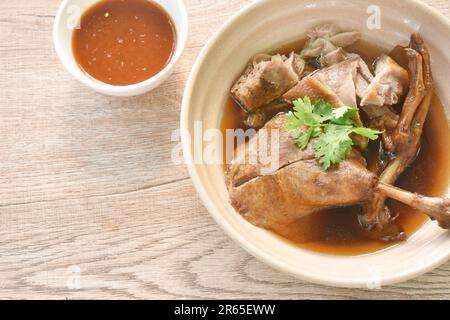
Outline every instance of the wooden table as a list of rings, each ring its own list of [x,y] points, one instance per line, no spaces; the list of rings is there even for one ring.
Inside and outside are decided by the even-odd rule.
[[[0,5],[0,225],[0,298],[154,298],[275,298],[299,299],[306,298],[450,298],[450,263],[414,280],[377,291],[336,289],[302,282],[273,270],[248,254],[228,238],[212,219],[200,202],[183,165],[176,166],[171,163],[171,131],[179,126],[180,103],[187,76],[199,51],[215,30],[229,17],[251,0],[186,0],[191,28],[188,46],[172,77],[154,92],[132,99],[111,98],[94,93],[74,80],[58,61],[52,46],[52,25],[59,0],[1,0]],[[431,4],[449,17],[450,5],[448,0],[426,0]]]

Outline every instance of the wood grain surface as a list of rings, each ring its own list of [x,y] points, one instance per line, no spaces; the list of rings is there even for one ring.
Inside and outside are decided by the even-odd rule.
[[[248,254],[228,238],[211,218],[198,199],[184,166],[171,164],[171,131],[179,127],[180,102],[187,76],[199,51],[211,35],[224,21],[251,0],[185,0],[188,9],[191,29],[187,48],[172,77],[163,85],[151,93],[132,99],[111,98],[94,93],[74,80],[63,67],[54,53],[52,42],[52,25],[59,0],[1,0],[0,5],[0,289],[0,298],[48,298],[53,299],[108,298],[145,298],[149,299],[182,298],[344,299],[363,298],[450,299],[450,263],[411,281],[374,291],[338,289],[306,283],[271,269]],[[426,0],[433,6],[449,17],[449,0]]]

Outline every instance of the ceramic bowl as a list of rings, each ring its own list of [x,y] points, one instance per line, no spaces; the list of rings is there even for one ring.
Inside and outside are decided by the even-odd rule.
[[[94,79],[88,75],[80,68],[75,60],[72,49],[72,36],[74,28],[77,24],[72,22],[94,4],[100,0],[64,0],[60,6],[56,15],[53,28],[53,38],[55,49],[61,61],[66,68],[75,78],[88,87],[98,92],[106,95],[123,97],[139,95],[145,93],[154,89],[160,85],[171,75],[176,64],[180,58],[186,45],[188,32],[188,21],[186,9],[182,0],[151,0],[164,8],[166,12],[170,15],[175,26],[177,34],[177,46],[172,58],[165,68],[154,76],[142,82],[136,84],[125,86],[116,86],[103,83]]]
[[[302,249],[266,231],[253,226],[241,217],[229,203],[222,165],[196,164],[194,160],[194,145],[192,141],[196,121],[201,121],[204,129],[219,128],[230,87],[242,71],[250,57],[261,52],[267,52],[304,37],[306,30],[313,26],[327,22],[335,23],[342,30],[359,30],[365,39],[387,48],[408,43],[410,34],[415,31],[420,31],[430,47],[434,74],[437,86],[437,92],[446,108],[446,115],[450,114],[450,92],[447,85],[450,63],[449,20],[435,10],[418,1],[412,0],[342,0],[338,1],[322,0],[311,1],[297,0],[261,0],[251,4],[236,14],[211,38],[198,57],[188,81],[182,105],[181,122],[183,151],[193,183],[206,207],[218,224],[241,246],[253,255],[273,267],[307,281],[331,286],[372,288],[404,281],[429,271],[448,260],[450,253],[450,233],[439,228],[435,222],[428,222],[406,242],[375,253],[357,256],[336,256],[317,253]],[[379,12],[380,29],[375,29],[377,20],[373,20]]]

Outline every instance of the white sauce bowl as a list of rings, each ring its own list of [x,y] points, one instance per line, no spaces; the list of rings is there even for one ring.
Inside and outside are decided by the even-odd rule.
[[[164,69],[154,76],[142,82],[136,84],[124,86],[117,86],[104,83],[93,78],[84,72],[79,66],[74,57],[72,47],[72,36],[74,28],[77,24],[76,19],[81,16],[84,12],[97,2],[102,0],[64,0],[60,6],[56,15],[53,28],[53,39],[55,48],[59,58],[63,64],[72,75],[83,84],[96,91],[106,95],[123,97],[139,95],[151,91],[160,85],[171,75],[176,64],[180,58],[185,48],[188,34],[188,21],[187,12],[182,0],[151,0],[163,7],[172,19],[176,29],[177,37],[176,49],[170,61]]]

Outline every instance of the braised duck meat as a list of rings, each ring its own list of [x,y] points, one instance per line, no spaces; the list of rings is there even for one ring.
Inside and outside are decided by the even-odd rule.
[[[283,98],[287,101],[291,102],[297,99],[308,95],[312,100],[323,97],[336,106],[356,106],[356,93],[354,81],[359,63],[358,59],[349,59],[326,68],[317,71],[304,78],[293,88],[283,95]]]
[[[226,180],[232,205],[249,221],[263,228],[274,229],[273,225],[288,223],[318,210],[328,207],[350,205],[369,198],[378,178],[366,169],[364,159],[355,151],[353,155],[336,169],[329,172],[325,172],[314,157],[314,153],[311,144],[306,150],[302,150],[296,146],[288,131],[284,130],[286,123],[285,114],[280,114],[267,123],[264,128],[268,134],[267,141],[271,141],[271,135],[274,129],[279,135],[279,168],[275,169],[259,162],[250,165],[248,159],[258,152],[251,146],[258,146],[255,142],[264,131],[260,130],[247,144],[239,146],[237,154],[241,156],[233,160],[226,174]]]
[[[375,77],[369,85],[361,101],[361,106],[375,106],[382,107],[386,105],[394,105],[398,103],[406,91],[409,81],[408,72],[399,65],[391,58],[387,55],[383,55],[378,58],[375,64]]]
[[[315,65],[307,62],[316,59],[327,61],[331,65],[332,61],[341,62],[339,54],[349,55],[342,50],[360,39],[360,34],[356,32],[341,32],[332,25],[323,25],[308,31],[308,40],[304,49],[298,54],[292,52],[289,56],[279,55],[258,54],[252,59],[244,72],[231,89],[231,94],[234,99],[248,114],[246,125],[252,128],[260,128],[275,114],[273,110],[286,111],[286,104],[280,101],[280,97],[292,88],[303,78],[312,73],[317,69]],[[344,99],[344,103],[348,101]]]
[[[302,62],[297,61],[296,55],[293,53],[288,57],[277,54],[273,56],[258,56],[259,59],[254,59],[243,74],[234,85],[231,90],[232,95],[242,108],[249,112],[268,104],[280,97],[291,88],[296,85],[299,80],[299,76],[303,71],[302,66]]]
[[[367,203],[375,194],[381,194],[385,197],[390,197],[428,213],[433,219],[438,219],[443,227],[450,227],[450,204],[449,200],[414,195],[386,184],[373,173],[367,169],[364,158],[355,149],[346,160],[329,171],[325,171],[314,157],[314,152],[311,145],[305,150],[299,149],[295,144],[289,132],[285,130],[286,122],[285,114],[280,114],[267,123],[264,131],[260,130],[249,142],[240,146],[242,150],[230,165],[226,173],[226,181],[231,203],[240,214],[250,222],[260,227],[282,233],[284,226],[313,213],[323,209]],[[267,134],[270,142],[270,136],[275,131],[279,136],[280,163],[277,169],[270,168],[268,164],[259,163],[249,164],[247,160],[257,151],[251,147],[256,146],[261,134]]]
[[[337,49],[326,54],[321,56],[319,61],[322,68],[325,67],[329,67],[335,64],[345,61],[348,57],[348,53],[347,53],[341,48],[337,48]]]
[[[248,113],[244,123],[247,127],[251,128],[258,129],[264,126],[272,117],[281,112],[286,112],[290,110],[291,106],[283,100],[277,99],[266,105],[259,108],[254,111]]]

